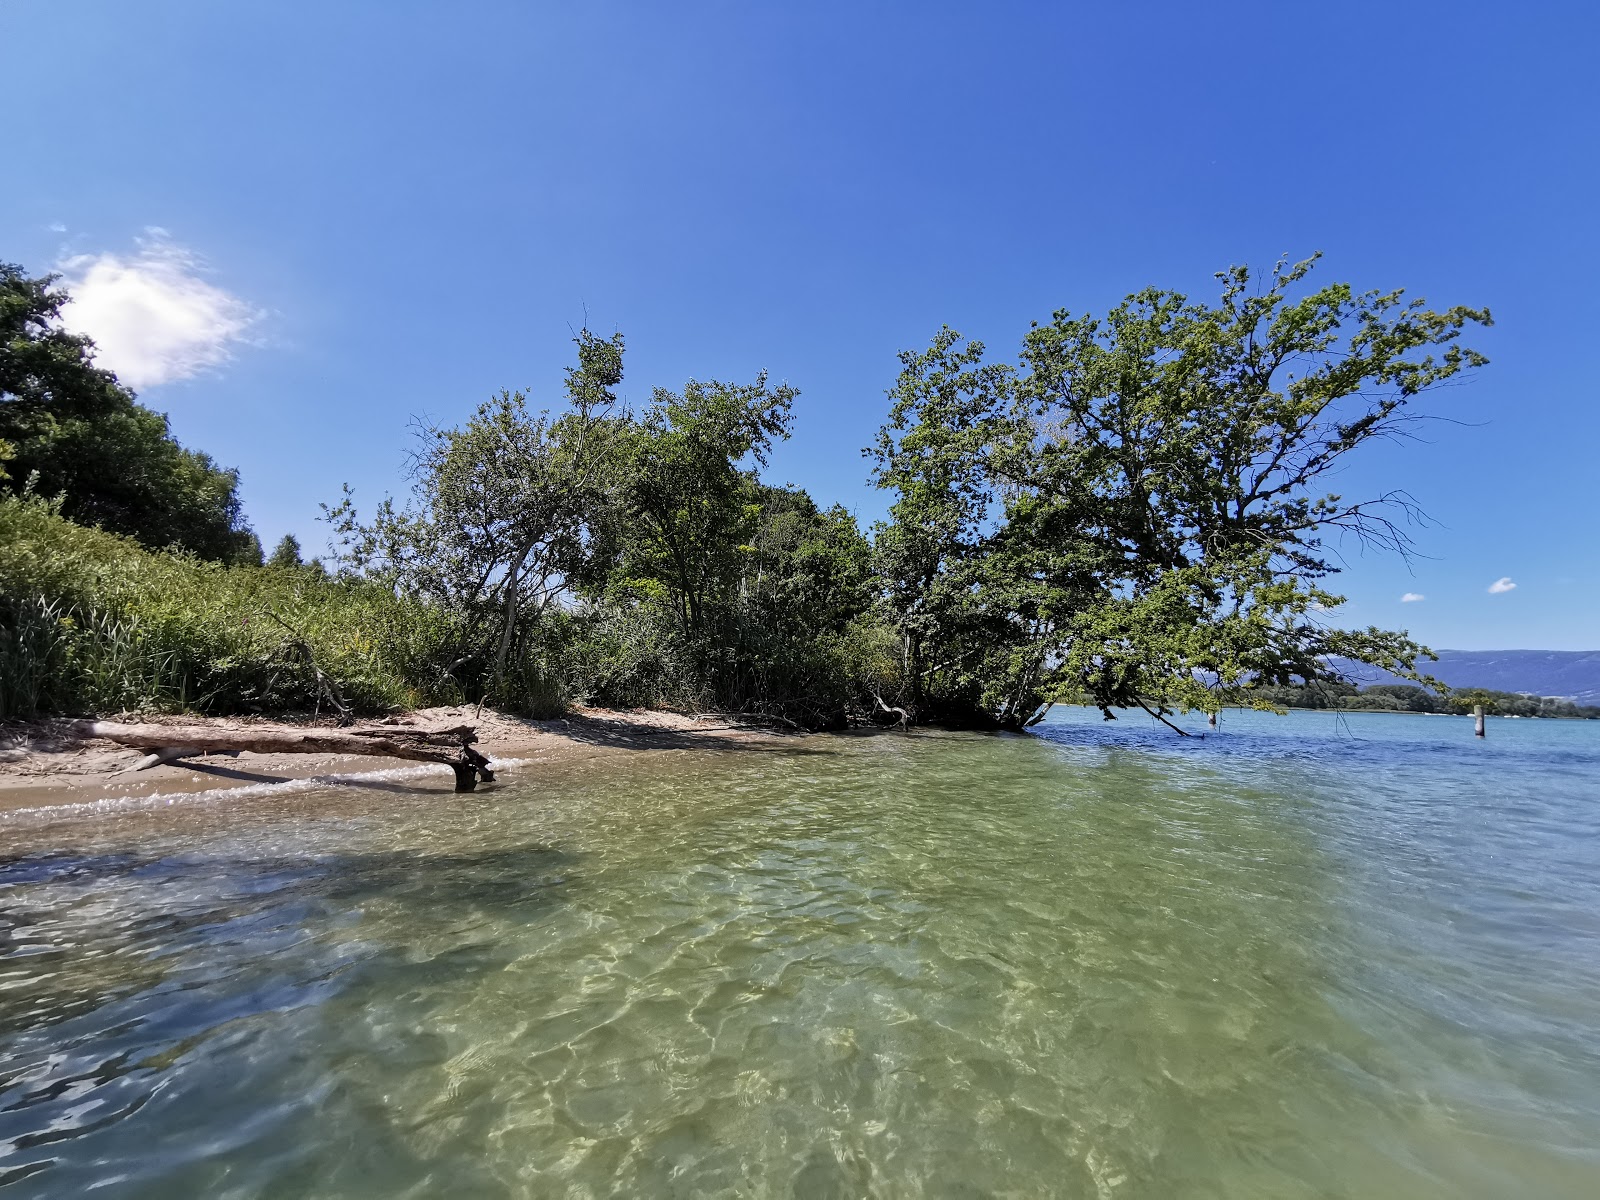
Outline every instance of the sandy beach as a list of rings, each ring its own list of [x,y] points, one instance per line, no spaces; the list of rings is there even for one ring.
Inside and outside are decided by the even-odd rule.
[[[418,787],[451,791],[453,777],[449,766],[415,763],[389,757],[323,754],[211,754],[139,771],[131,769],[145,753],[103,740],[72,737],[69,720],[47,720],[0,726],[0,812],[94,804],[98,801],[268,786],[316,778],[339,780],[379,773],[415,779]],[[386,719],[387,723],[422,728],[471,724],[478,728],[476,748],[498,764],[513,767],[568,763],[607,756],[675,750],[747,748],[756,743],[786,741],[795,736],[742,718],[718,714],[688,715],[664,711],[577,709],[561,719],[530,720],[472,706],[431,708]],[[225,728],[305,726],[312,722],[240,718],[221,719],[140,715],[140,722]]]

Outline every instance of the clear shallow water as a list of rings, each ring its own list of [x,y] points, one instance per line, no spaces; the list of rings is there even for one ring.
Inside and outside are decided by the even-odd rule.
[[[667,754],[538,772],[468,798],[391,786],[185,805],[74,822],[15,816],[0,824],[0,1195],[64,1196],[837,1196],[1594,1197],[1600,1188],[1600,724],[1497,720],[1479,745],[1465,720],[1379,715],[1226,715],[1218,735],[1184,742],[1140,719],[1107,724],[1070,710],[1032,739],[935,734],[810,738],[787,749]]]

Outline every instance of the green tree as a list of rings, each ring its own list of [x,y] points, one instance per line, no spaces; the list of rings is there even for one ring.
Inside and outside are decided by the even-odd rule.
[[[567,371],[568,410],[558,417],[531,411],[524,393],[503,392],[481,406],[462,428],[421,427],[411,466],[412,501],[404,508],[385,498],[371,522],[361,522],[349,492],[326,513],[341,541],[341,559],[347,569],[388,579],[398,589],[450,613],[464,635],[449,672],[465,670],[491,695],[507,698],[509,665],[519,660],[542,617],[581,572],[615,431],[607,419],[622,372],[623,337],[602,339],[584,329],[575,340],[579,363]]]
[[[845,725],[850,710],[876,691],[870,640],[879,630],[867,619],[875,594],[870,545],[851,514],[841,506],[821,510],[802,489],[761,486],[757,489],[758,518],[744,558],[738,592],[722,623],[718,638],[727,645],[726,664],[712,679],[724,707],[765,711],[813,728]]]
[[[599,339],[586,331],[577,337],[578,365],[568,371],[566,411],[533,412],[522,393],[501,393],[459,428],[421,430],[409,504],[384,501],[371,521],[360,520],[349,495],[328,513],[341,539],[345,569],[373,578],[441,613],[462,633],[458,652],[445,669],[503,703],[514,703],[531,655],[540,655],[574,693],[612,702],[757,708],[817,724],[838,722],[844,710],[849,672],[841,665],[852,624],[872,603],[869,549],[853,518],[842,509],[822,511],[801,491],[763,485],[757,474],[775,441],[787,435],[795,390],[758,377],[751,385],[692,381],[678,394],[659,388],[641,413],[618,407],[614,390],[622,378],[623,338]]]
[[[1210,306],[1155,288],[1131,296],[1102,319],[1059,313],[1028,331],[1017,367],[986,364],[983,347],[945,330],[925,354],[905,356],[890,418],[876,447],[878,484],[896,492],[892,525],[878,535],[890,613],[905,642],[914,703],[1015,727],[1030,722],[1063,689],[1086,694],[1105,711],[1138,706],[1164,719],[1171,710],[1260,701],[1251,688],[1332,679],[1329,657],[1341,656],[1410,676],[1424,649],[1400,632],[1331,629],[1322,614],[1342,602],[1320,583],[1337,572],[1324,541],[1341,536],[1404,553],[1414,504],[1399,490],[1355,502],[1321,489],[1324,481],[1363,442],[1405,435],[1417,419],[1413,400],[1487,360],[1457,342],[1466,325],[1490,323],[1487,311],[1458,307],[1436,312],[1398,292],[1358,294],[1342,283],[1299,295],[1315,260],[1278,266],[1259,286],[1245,267],[1221,273],[1222,298]]]
[[[1446,705],[1436,693],[1426,688],[1415,685],[1394,685],[1384,684],[1367,687],[1360,695],[1367,697],[1376,697],[1392,699],[1398,708],[1406,711],[1424,713],[1437,713],[1445,710]]]
[[[109,372],[93,365],[93,341],[63,329],[59,314],[68,297],[55,276],[29,277],[19,266],[0,263],[0,468],[0,486],[63,498],[62,511],[71,520],[131,536],[152,548],[177,547],[217,561],[260,561],[260,547],[241,516],[237,472],[217,466],[208,455],[182,447],[171,435],[166,417],[145,407]]]
[[[1479,688],[1451,689],[1446,701],[1452,710],[1464,713],[1472,713],[1480,704],[1489,715],[1499,712],[1504,701],[1516,698],[1512,695]]]
[[[840,504],[822,511],[803,489],[761,486],[757,490],[758,518],[744,561],[739,590],[755,621],[764,627],[791,630],[796,638],[810,638],[839,634],[872,606],[874,591],[870,545],[851,514]]]
[[[658,388],[643,415],[617,423],[601,561],[607,564],[607,585],[657,591],[669,597],[685,637],[703,636],[729,607],[742,580],[761,511],[761,488],[754,470],[742,464],[765,465],[773,442],[788,436],[795,389],[785,385],[770,389],[763,374],[751,385],[691,381],[680,395]]]
[[[267,565],[276,568],[298,568],[304,565],[302,560],[300,544],[294,534],[285,534],[278,543],[267,561]]]
[[[892,699],[920,717],[955,723],[1006,719],[1016,706],[1009,698],[1021,693],[1027,703],[1042,681],[1050,640],[1052,612],[1039,602],[1069,582],[1049,561],[1030,568],[1022,560],[1035,552],[1057,558],[1042,537],[1028,544],[1006,518],[1014,490],[1000,471],[998,457],[1009,444],[1028,435],[1016,418],[1016,380],[1013,368],[985,362],[982,343],[967,343],[946,327],[925,353],[905,352],[889,416],[875,447],[877,485],[896,493],[888,523],[877,527],[873,546],[887,613],[901,641],[901,691]]]

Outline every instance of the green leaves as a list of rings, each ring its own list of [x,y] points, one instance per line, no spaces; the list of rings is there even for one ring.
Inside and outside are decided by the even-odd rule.
[[[567,372],[567,409],[535,411],[522,393],[501,393],[458,429],[421,429],[409,504],[383,502],[371,523],[358,520],[349,494],[328,515],[344,540],[344,564],[449,617],[461,639],[450,670],[464,685],[511,705],[533,692],[546,705],[549,687],[564,682],[578,695],[620,703],[718,704],[740,710],[760,708],[811,723],[834,723],[844,708],[838,659],[849,626],[871,603],[867,545],[847,512],[821,512],[805,493],[763,485],[755,471],[790,429],[795,389],[759,377],[751,384],[691,380],[680,393],[657,388],[641,413],[619,407],[615,390],[622,378],[622,337],[603,339],[584,331],[576,338],[578,365]]]
[[[760,487],[745,461],[764,465],[773,442],[788,436],[796,390],[785,385],[770,389],[763,374],[752,385],[690,381],[680,394],[657,388],[649,407],[637,418],[623,418],[615,427],[615,457],[608,469],[607,506],[601,516],[595,547],[615,577],[658,580],[671,591],[684,635],[699,637],[731,601],[746,564],[742,548],[750,543],[758,524]]]
[[[0,467],[0,486],[63,499],[63,512],[73,520],[135,537],[148,548],[177,547],[216,561],[259,561],[259,546],[242,518],[236,472],[218,467],[207,455],[181,447],[170,434],[166,418],[138,403],[113,375],[92,365],[93,342],[60,327],[60,311],[67,298],[52,276],[28,278],[19,267],[0,263]]]
[[[341,559],[348,569],[383,579],[400,592],[445,611],[460,634],[452,672],[494,695],[516,693],[528,670],[511,671],[538,642],[540,619],[587,574],[597,527],[614,487],[626,420],[611,417],[615,386],[622,380],[622,336],[604,339],[584,330],[574,339],[580,363],[567,371],[568,410],[558,416],[532,411],[524,393],[502,392],[484,403],[461,428],[420,427],[411,466],[413,493],[406,508],[384,499],[370,523],[361,522],[349,493],[326,513],[342,543]]]
[[[1134,294],[1100,319],[1060,312],[1027,331],[1017,369],[985,364],[982,349],[943,329],[925,353],[904,355],[893,410],[876,447],[878,485],[896,492],[892,525],[877,536],[887,606],[912,660],[963,663],[960,674],[938,665],[919,673],[917,703],[934,710],[979,702],[979,716],[1013,726],[1062,689],[1086,694],[1107,708],[1139,705],[1211,708],[1243,697],[1251,682],[1327,678],[1324,656],[1337,653],[1407,672],[1422,649],[1401,634],[1326,631],[1319,616],[1336,601],[1314,582],[1337,571],[1323,541],[1338,536],[1405,552],[1413,506],[1402,491],[1353,503],[1318,486],[1355,448],[1373,438],[1403,436],[1418,418],[1408,407],[1415,398],[1487,361],[1458,342],[1468,325],[1490,323],[1487,311],[1458,306],[1438,313],[1396,291],[1359,293],[1342,283],[1299,295],[1316,259],[1277,266],[1262,288],[1243,266],[1221,273],[1221,300],[1211,307],[1156,288]]]

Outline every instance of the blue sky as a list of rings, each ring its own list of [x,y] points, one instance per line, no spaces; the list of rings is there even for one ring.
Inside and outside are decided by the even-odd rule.
[[[1059,308],[1096,312],[1147,283],[1208,295],[1216,269],[1324,250],[1322,277],[1492,308],[1497,325],[1474,340],[1494,361],[1476,380],[1427,401],[1443,417],[1423,444],[1377,448],[1339,480],[1347,496],[1404,486],[1432,515],[1414,563],[1350,552],[1342,622],[1400,627],[1441,648],[1600,648],[1596,376],[1590,350],[1600,319],[1595,8],[1574,3],[1195,4],[689,3],[116,3],[7,4],[0,12],[10,105],[0,200],[0,259],[67,272],[87,293],[78,315],[183,440],[242,470],[247,513],[268,546],[287,530],[317,550],[327,541],[316,507],[348,480],[364,508],[398,486],[412,415],[454,422],[502,386],[556,402],[573,326],[627,334],[629,398],[694,377],[746,379],[762,368],[802,389],[795,438],[775,457],[772,475],[875,518],[883,510],[860,454],[882,419],[899,349],[921,346],[944,323],[1010,354],[1031,320]]]

